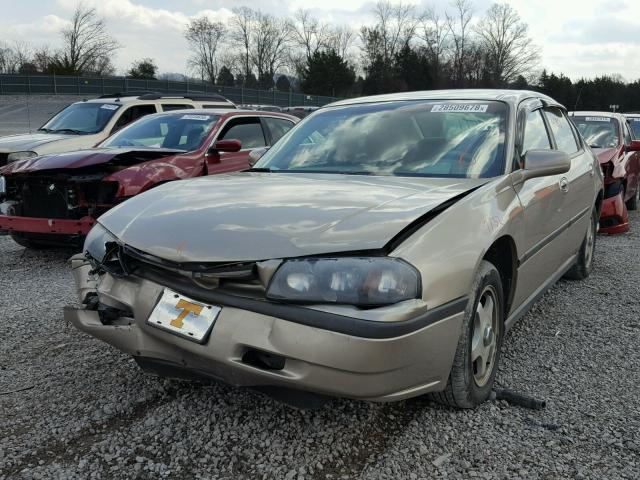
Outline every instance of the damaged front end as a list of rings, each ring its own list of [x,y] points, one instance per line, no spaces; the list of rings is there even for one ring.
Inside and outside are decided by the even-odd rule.
[[[42,157],[10,165],[3,170],[4,192],[0,218],[0,229],[9,233],[19,243],[26,246],[36,244],[70,246],[79,247],[99,216],[128,197],[123,195],[121,181],[125,178],[122,174],[130,167],[149,160],[174,154],[175,152],[149,152],[114,153],[98,152],[73,153],[61,155]]]

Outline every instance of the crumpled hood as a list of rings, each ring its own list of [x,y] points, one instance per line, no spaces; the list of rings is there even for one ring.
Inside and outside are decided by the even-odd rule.
[[[617,148],[594,148],[593,151],[596,155],[600,164],[606,163],[611,160],[616,154],[618,150]]]
[[[132,198],[101,216],[98,221],[127,245],[164,259],[176,262],[205,262],[246,261],[381,248],[406,226],[444,201],[485,183],[486,179],[409,178],[405,177],[244,172],[230,175],[219,175],[169,183]]]
[[[76,135],[66,134],[38,133],[32,134],[20,134],[0,137],[0,151],[16,152],[17,151],[34,151],[40,146],[49,143],[78,137]]]
[[[82,150],[58,154],[53,154],[36,157],[12,163],[0,169],[0,173],[6,175],[39,171],[62,169],[74,169],[87,167],[109,163],[117,157],[124,160],[129,159],[131,164],[136,163],[134,158],[144,161],[173,155],[184,152],[178,150],[158,149],[123,148],[104,148],[102,149],[94,149]]]

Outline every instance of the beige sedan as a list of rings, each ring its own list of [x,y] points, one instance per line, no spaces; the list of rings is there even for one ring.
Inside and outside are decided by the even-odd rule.
[[[65,317],[77,327],[133,356],[142,368],[162,375],[220,379],[235,385],[257,387],[287,400],[320,394],[378,401],[393,401],[428,393],[452,407],[473,407],[490,397],[505,333],[559,277],[584,278],[591,272],[603,180],[596,158],[567,118],[565,109],[550,98],[533,92],[463,90],[396,94],[347,100],[324,107],[293,128],[247,172],[170,183],[133,198],[103,215],[86,240],[85,253],[71,260],[82,306],[66,308]]]

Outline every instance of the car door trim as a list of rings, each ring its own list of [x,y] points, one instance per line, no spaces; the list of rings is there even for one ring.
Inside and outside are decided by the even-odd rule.
[[[539,242],[526,252],[519,260],[519,267],[521,266],[565,231],[580,220],[583,216],[591,210],[590,206],[579,212],[579,213]]]

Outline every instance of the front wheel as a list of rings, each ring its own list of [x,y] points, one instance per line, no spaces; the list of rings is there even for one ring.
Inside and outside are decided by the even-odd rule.
[[[565,275],[566,278],[574,280],[579,280],[586,279],[591,273],[593,264],[593,260],[595,253],[596,234],[598,217],[597,219],[597,211],[594,209],[591,214],[589,227],[578,252],[576,262]]]
[[[483,260],[480,265],[472,289],[473,298],[469,303],[465,311],[462,328],[455,356],[445,390],[432,394],[432,398],[440,403],[457,408],[473,408],[487,400],[491,393],[499,362],[504,330],[504,294],[500,276],[493,263]]]

